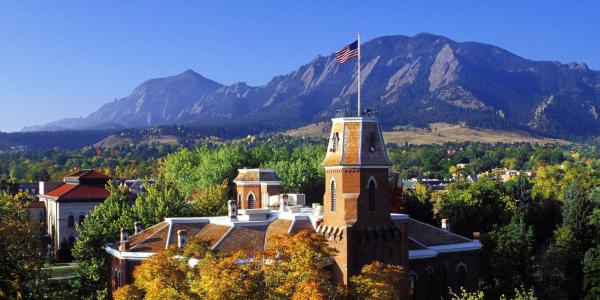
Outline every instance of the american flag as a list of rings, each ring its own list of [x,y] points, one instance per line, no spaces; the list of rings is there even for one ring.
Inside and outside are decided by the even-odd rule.
[[[335,53],[335,57],[337,62],[341,64],[347,61],[348,59],[353,58],[358,56],[358,40],[349,44],[340,50]]]

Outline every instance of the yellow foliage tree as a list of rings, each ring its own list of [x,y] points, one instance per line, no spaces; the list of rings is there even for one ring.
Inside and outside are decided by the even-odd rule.
[[[309,231],[301,231],[293,235],[283,235],[275,239],[272,247],[267,251],[266,262],[263,266],[265,289],[269,298],[279,299],[284,298],[304,298],[311,294],[311,299],[322,299],[325,295],[327,299],[336,291],[330,280],[330,275],[325,269],[331,262],[331,258],[336,252],[335,248],[330,247],[323,236]],[[310,288],[312,293],[306,294],[306,290]]]
[[[202,299],[215,300],[222,300],[264,299],[262,284],[262,273],[259,265],[253,260],[248,260],[248,256],[242,252],[237,252],[231,255],[220,255],[209,253],[196,265],[191,287],[191,291]]]

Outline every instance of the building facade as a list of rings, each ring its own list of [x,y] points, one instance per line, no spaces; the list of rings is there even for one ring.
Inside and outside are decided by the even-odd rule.
[[[73,245],[78,234],[76,230],[76,225],[83,222],[87,214],[106,199],[109,195],[106,185],[111,178],[103,174],[93,170],[78,170],[66,176],[61,184],[40,182],[39,199],[44,202],[46,209],[46,217],[47,233],[51,241],[50,248],[51,253],[58,258],[64,259],[66,257],[70,256],[70,250]]]

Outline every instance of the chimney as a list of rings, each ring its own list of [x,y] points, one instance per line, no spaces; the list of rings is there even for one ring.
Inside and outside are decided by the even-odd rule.
[[[441,227],[443,230],[451,232],[449,231],[451,231],[450,222],[449,223],[448,219],[442,219],[441,222],[442,222]]]
[[[134,225],[134,234],[137,234],[143,230],[142,226],[140,222],[135,222]]]
[[[126,251],[129,246],[128,237],[129,239],[129,233],[128,229],[124,228],[122,228],[120,232],[120,238],[119,251]]]
[[[187,240],[187,231],[185,230],[178,230],[177,233],[177,242],[178,248],[182,249],[185,245]]]
[[[228,215],[230,219],[237,219],[237,214],[238,214],[236,201],[232,200],[228,200],[227,203],[228,211]]]

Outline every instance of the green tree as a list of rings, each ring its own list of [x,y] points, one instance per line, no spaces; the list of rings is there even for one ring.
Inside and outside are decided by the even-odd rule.
[[[125,194],[125,190],[113,187],[110,183],[107,186],[110,192],[109,197],[101,204],[95,207],[86,217],[82,225],[78,227],[79,235],[73,249],[73,254],[78,263],[77,271],[80,276],[80,280],[77,287],[79,296],[86,299],[105,299],[107,295],[106,284],[107,280],[105,272],[106,258],[105,246],[109,243],[118,240],[119,233],[121,228],[128,228],[132,231],[135,220]]]
[[[488,238],[484,241],[483,262],[483,269],[484,279],[488,284],[491,289],[487,291],[487,295],[494,299],[503,294],[512,296],[515,287],[525,286],[530,288],[533,284],[534,240],[534,234],[533,229],[525,224],[523,220],[517,217],[513,217],[510,223],[493,230],[489,233]]]

